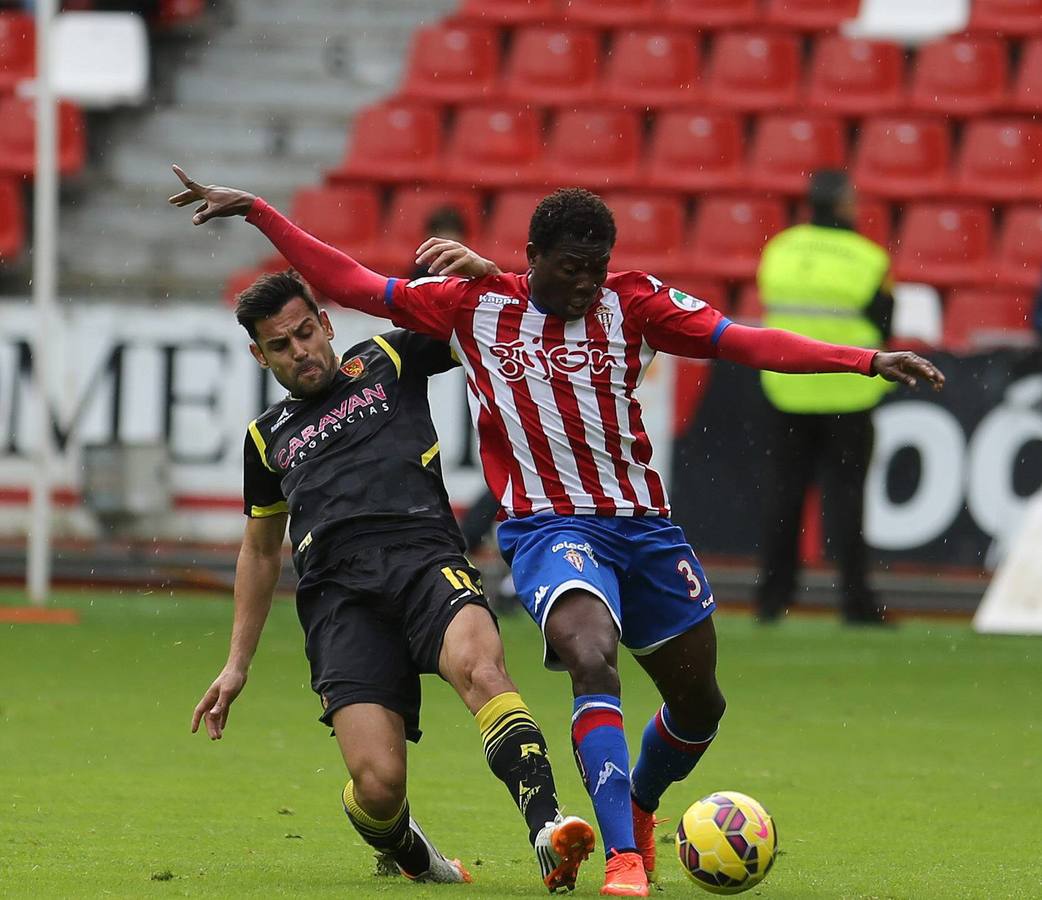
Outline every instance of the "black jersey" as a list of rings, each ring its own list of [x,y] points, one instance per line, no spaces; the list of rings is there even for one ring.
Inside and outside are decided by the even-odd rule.
[[[463,542],[449,504],[441,473],[438,439],[431,417],[427,393],[427,377],[457,365],[447,344],[404,330],[393,330],[358,344],[345,353],[330,388],[318,398],[298,399],[288,395],[249,424],[244,447],[244,512],[254,519],[289,512],[294,563],[299,575],[345,540],[365,535],[427,527],[447,532],[462,548]]]

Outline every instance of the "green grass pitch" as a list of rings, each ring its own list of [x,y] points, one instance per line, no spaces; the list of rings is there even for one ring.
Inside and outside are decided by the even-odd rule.
[[[471,867],[476,883],[458,887],[418,886],[372,875],[371,854],[349,828],[338,803],[345,776],[335,743],[315,720],[319,704],[309,690],[301,636],[291,603],[276,603],[246,690],[234,707],[224,741],[215,744],[187,730],[192,707],[224,661],[231,611],[227,598],[95,592],[57,598],[82,612],[80,625],[0,625],[0,896],[63,897],[531,897],[543,894],[519,818],[509,798],[485,767],[475,726],[458,700],[437,679],[427,679],[423,742],[410,753],[411,797],[414,812],[437,843]],[[772,898],[954,898],[1042,897],[1039,831],[1042,796],[1042,640],[977,637],[960,621],[905,622],[895,633],[844,629],[830,619],[795,619],[772,629],[758,628],[745,616],[718,614],[721,681],[730,705],[718,740],[692,778],[666,795],[661,812],[675,820],[688,803],[715,789],[737,789],[759,798],[775,815],[783,852],[769,878],[751,894]],[[526,617],[503,620],[509,667],[549,739],[565,810],[589,817],[592,813],[572,763],[567,728],[571,702],[566,677],[542,671],[539,635]],[[627,729],[633,749],[655,701],[649,682],[628,658],[623,673]],[[669,845],[663,843],[660,870],[667,897],[708,896],[684,877]],[[599,855],[582,871],[577,896],[596,896],[603,875]]]

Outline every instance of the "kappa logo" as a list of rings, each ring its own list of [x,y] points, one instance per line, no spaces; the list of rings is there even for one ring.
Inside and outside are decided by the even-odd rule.
[[[584,563],[583,557],[576,549],[569,549],[566,553],[565,551],[563,558],[581,573],[583,571]]]
[[[498,306],[503,306],[520,305],[520,299],[508,295],[491,292],[487,292],[480,295],[478,299],[479,303],[483,303]]]
[[[706,302],[683,292],[675,288],[670,288],[668,292],[671,301],[679,308],[685,311],[694,312],[701,310],[707,306]]]
[[[349,377],[356,378],[363,374],[365,370],[365,365],[361,357],[356,357],[344,363],[341,367],[342,372]]]
[[[277,420],[270,429],[270,433],[273,433],[277,430],[289,419],[291,414],[288,408],[284,408],[282,412]]]
[[[534,607],[537,612],[539,607],[549,590],[549,585],[541,585],[536,591],[534,595]]]
[[[599,789],[605,785],[613,773],[629,780],[625,772],[622,770],[610,760],[608,760],[598,775],[598,780],[593,792],[594,796],[598,793]]]

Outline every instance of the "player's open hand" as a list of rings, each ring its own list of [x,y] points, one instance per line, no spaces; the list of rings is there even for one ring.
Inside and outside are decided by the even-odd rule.
[[[168,203],[180,207],[202,201],[201,205],[196,209],[192,220],[194,225],[200,225],[213,218],[234,216],[238,215],[245,216],[253,205],[255,196],[245,191],[213,185],[203,186],[194,181],[178,165],[172,165],[173,171],[185,187],[183,191],[170,197]]]
[[[889,381],[901,383],[912,387],[916,386],[920,377],[926,380],[935,390],[939,390],[944,386],[945,378],[943,374],[934,364],[912,352],[906,351],[897,352],[880,352],[875,355],[872,365],[872,372]]]
[[[501,273],[497,265],[492,261],[482,257],[474,251],[458,241],[437,237],[429,237],[417,250],[416,265],[426,265],[431,275],[452,275],[475,278]]]
[[[200,722],[205,720],[207,733],[212,740],[220,740],[227,721],[230,705],[241,692],[246,682],[247,673],[225,668],[211,685],[195,708],[192,720],[191,733],[197,733]]]

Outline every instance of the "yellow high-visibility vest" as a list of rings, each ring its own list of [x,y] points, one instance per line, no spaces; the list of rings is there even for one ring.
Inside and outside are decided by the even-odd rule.
[[[789,330],[822,341],[868,348],[881,348],[883,339],[878,327],[867,317],[867,310],[889,270],[889,256],[883,248],[854,231],[806,224],[790,228],[773,237],[765,247],[756,278],[764,306],[765,326]],[[808,375],[762,372],[762,386],[769,401],[782,412],[823,414],[855,412],[873,408],[892,386],[881,378],[848,373],[835,373]]]

